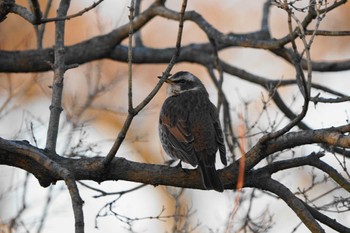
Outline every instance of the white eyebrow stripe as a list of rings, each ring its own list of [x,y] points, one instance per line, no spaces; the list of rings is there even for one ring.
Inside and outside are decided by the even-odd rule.
[[[196,91],[200,90],[200,87],[196,86],[197,87],[194,87],[190,89],[182,90],[176,93],[178,93],[178,94],[189,91]]]
[[[194,87],[190,89],[184,90],[174,89],[170,89],[172,88],[167,89],[167,95],[170,96],[174,95],[178,95],[185,92],[192,91],[199,91],[201,88],[197,86],[198,87]]]

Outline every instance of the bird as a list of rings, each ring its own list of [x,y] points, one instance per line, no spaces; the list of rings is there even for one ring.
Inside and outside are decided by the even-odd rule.
[[[162,106],[159,117],[159,136],[163,149],[171,158],[180,160],[179,165],[183,162],[190,164],[194,167],[198,166],[201,175],[204,188],[208,190],[213,189],[219,192],[223,192],[224,188],[215,167],[216,153],[219,149],[221,163],[227,166],[226,150],[224,142],[223,132],[220,123],[219,116],[216,106],[209,100],[209,95],[201,80],[191,73],[186,71],[179,71],[166,80],[167,88],[167,97]]]

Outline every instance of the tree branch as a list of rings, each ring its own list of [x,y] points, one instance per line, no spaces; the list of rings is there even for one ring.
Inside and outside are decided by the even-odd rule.
[[[263,190],[269,191],[277,195],[295,212],[305,225],[310,231],[316,233],[325,232],[324,230],[315,219],[308,209],[301,200],[296,197],[289,189],[277,181],[267,177],[265,178],[261,178],[254,180],[252,179],[248,185],[248,186],[253,187],[257,187]]]
[[[139,112],[150,102],[159,90],[164,82],[168,77],[172,68],[174,65],[177,59],[180,54],[181,45],[181,41],[183,28],[183,23],[184,21],[183,16],[186,9],[187,4],[187,0],[183,0],[181,9],[179,13],[180,20],[179,25],[177,36],[176,47],[175,52],[172,57],[166,69],[163,74],[158,83],[145,99],[137,106],[133,109],[129,109],[129,112],[127,118],[112,147],[103,162],[104,166],[108,166],[108,165],[112,160],[117,152],[126,135],[128,129],[134,117]]]
[[[129,22],[109,32],[70,46],[64,46],[64,36],[65,20],[82,15],[100,4],[104,0],[99,0],[76,14],[67,15],[70,0],[61,0],[57,17],[48,19],[48,13],[52,0],[49,0],[46,11],[42,14],[38,0],[29,0],[30,10],[22,6],[16,4],[14,0],[0,0],[0,21],[4,19],[8,13],[15,13],[34,25],[38,37],[37,50],[11,51],[0,50],[0,72],[31,72],[54,71],[49,125],[47,131],[46,150],[31,145],[26,141],[7,140],[0,138],[0,164],[21,168],[33,174],[42,186],[46,187],[58,181],[64,181],[70,194],[75,218],[75,232],[84,232],[84,222],[83,203],[76,183],[80,180],[90,180],[99,182],[122,180],[141,183],[140,187],[148,185],[156,186],[161,185],[197,189],[204,189],[198,169],[185,169],[163,165],[138,163],[115,156],[123,142],[136,115],[146,107],[159,90],[166,79],[175,63],[186,62],[198,64],[207,69],[209,74],[218,90],[218,105],[223,107],[225,133],[230,137],[226,139],[230,151],[234,153],[235,147],[234,122],[231,113],[234,100],[229,101],[223,91],[225,79],[233,77],[257,85],[268,94],[269,103],[263,100],[263,108],[258,118],[251,126],[249,150],[245,155],[245,169],[237,169],[240,159],[217,172],[226,190],[237,190],[238,173],[244,170],[245,186],[268,191],[283,199],[312,232],[323,232],[320,222],[340,232],[348,232],[349,228],[326,216],[316,204],[322,198],[331,193],[325,192],[310,201],[307,195],[317,185],[327,182],[334,184],[335,190],[350,192],[350,183],[343,173],[349,176],[345,159],[350,158],[350,124],[329,128],[313,129],[304,122],[303,118],[307,112],[309,102],[335,103],[349,101],[349,96],[329,86],[312,83],[311,77],[314,71],[337,71],[350,70],[350,59],[335,61],[313,61],[309,50],[316,36],[350,36],[350,31],[317,30],[327,13],[347,1],[341,0],[330,3],[326,1],[310,1],[304,3],[286,0],[264,1],[259,29],[249,33],[222,32],[196,11],[186,11],[187,0],[183,0],[180,12],[165,7],[165,0],[156,0],[146,9],[141,11],[141,0],[132,1]],[[56,147],[62,103],[62,94],[65,71],[73,66],[105,58],[129,63],[128,113],[123,126],[106,156],[88,158],[95,148],[81,148],[78,156],[72,152],[68,154],[75,159],[63,157],[65,153],[56,154]],[[264,49],[288,62],[296,72],[296,79],[282,79],[278,77],[266,77],[252,73],[229,64],[219,58],[220,51],[237,47]],[[139,33],[155,17],[177,21],[179,25],[178,29],[176,45],[168,48],[155,48],[144,46]],[[133,95],[132,64],[155,64],[168,64],[159,81],[146,98],[134,106]],[[275,173],[293,168],[309,166],[320,171],[312,170],[312,183],[308,188],[294,194],[285,186],[278,181],[271,178]],[[274,5],[288,11],[289,19],[289,32],[281,38],[271,38],[269,19]],[[286,86],[298,87],[304,97],[304,107],[298,116],[287,105],[280,89]],[[209,43],[195,43],[181,46],[184,21],[194,23],[209,39]],[[97,87],[87,91],[89,98],[76,115],[74,109],[69,116],[73,125],[77,126],[91,103],[105,88]],[[56,22],[55,43],[54,48],[42,49],[42,38],[46,22]],[[326,151],[286,158],[279,155],[286,151],[296,153],[295,148],[315,144]],[[289,122],[282,127],[274,122],[267,106],[273,101],[286,118],[282,119]],[[258,139],[262,132],[259,123],[266,116],[273,132],[264,136],[254,146],[253,141]],[[335,156],[343,170],[338,172],[335,168],[320,159],[330,153],[336,152]],[[11,85],[17,80],[8,75],[10,94],[0,109],[6,111],[16,93]],[[345,207],[345,198],[334,198],[332,202],[323,206],[329,211],[339,207]],[[249,227],[251,208],[251,202],[246,219],[247,229],[254,231],[258,225]],[[132,190],[110,193],[95,189],[100,192],[100,196],[116,194],[121,195]],[[90,81],[88,86],[95,85],[110,86],[110,82],[101,84],[99,78],[97,83]],[[327,178],[320,181],[316,177],[320,172]],[[129,43],[126,47],[120,43],[129,37]],[[270,228],[269,224],[262,220],[264,227]],[[253,191],[250,201],[257,198]],[[71,132],[66,141],[74,138]],[[301,192],[306,201],[298,198]],[[260,165],[265,158],[268,165]],[[123,216],[128,222],[133,219]],[[310,96],[311,90],[317,94]],[[298,8],[299,4],[306,5]]]
[[[127,62],[127,47],[119,44],[127,36],[124,36],[125,31],[120,28],[108,34],[96,37],[90,39],[74,45],[65,47],[66,64],[85,64],[85,63],[106,58],[122,62]],[[48,62],[53,62],[54,58],[52,49],[35,50],[13,51],[0,50],[0,72],[44,72],[52,69]],[[133,48],[133,64],[166,64],[171,58],[174,52],[175,48],[150,48],[144,46]],[[188,62],[200,64],[208,64],[212,50],[209,42],[202,44],[194,44],[183,46],[181,54],[178,58],[178,62]],[[331,72],[345,71],[350,69],[350,59],[343,59],[345,60],[318,62],[312,61],[312,71]],[[290,63],[291,61],[290,51],[288,49],[280,48],[269,50],[273,53],[281,57]],[[218,45],[218,51],[231,47],[227,45]],[[306,67],[306,63],[302,58],[301,64],[304,70]],[[152,18],[155,16],[147,15]]]
[[[65,62],[64,32],[65,30],[65,21],[56,21],[55,36],[54,59],[53,69],[54,71],[54,75],[52,87],[52,96],[50,108],[50,115],[49,124],[47,132],[46,149],[55,154],[59,125],[60,115],[62,111],[62,96],[63,88],[64,74],[67,69]],[[62,17],[66,15],[70,4],[70,0],[64,0],[60,2],[60,4],[57,13],[58,17]]]
[[[350,182],[345,179],[342,175],[338,173],[338,171],[331,166],[319,159],[325,155],[323,152],[314,153],[314,152],[309,155],[301,157],[274,162],[270,164],[256,170],[255,173],[267,173],[270,175],[279,171],[303,166],[311,166],[315,167],[329,175],[329,177],[333,179],[341,187],[350,193]]]
[[[346,179],[335,169],[331,166],[321,160],[317,159],[311,161],[310,165],[315,167],[319,169],[329,175],[335,182],[339,184],[339,186],[346,190],[346,191],[350,193],[350,182]]]
[[[77,185],[74,178],[67,169],[63,175],[64,180],[70,194],[74,214],[75,222],[75,233],[84,233],[84,222],[83,205],[84,201],[81,199]]]
[[[320,30],[316,30],[318,31],[312,30],[306,30],[305,33],[307,35],[312,35],[314,34],[318,36],[350,36],[350,31],[336,31]]]
[[[33,24],[38,24],[40,21],[42,17],[42,15],[39,2],[37,1],[39,0],[31,0],[31,5],[32,11],[34,15],[34,20]]]
[[[348,125],[343,125],[343,126],[327,128],[315,130],[305,130],[297,132],[290,132],[283,135],[275,139],[269,141],[264,144],[258,143],[249,150],[246,154],[246,169],[247,171],[254,167],[258,163],[269,155],[282,150],[289,149],[299,146],[317,143],[321,143],[325,146],[331,146],[343,148],[350,148],[350,138],[347,134],[350,130],[350,124]]]
[[[311,207],[301,200],[300,200],[305,206],[315,219],[324,224],[337,231],[338,232],[350,232],[350,228],[347,227],[339,223],[336,219],[332,219],[329,217],[321,213],[314,208]]]
[[[39,21],[39,23],[44,23],[60,21],[69,20],[76,17],[81,16],[87,12],[98,6],[98,5],[104,1],[105,0],[98,0],[98,1],[93,3],[91,6],[87,7],[80,11],[74,14],[66,16],[58,16],[55,18],[44,18]]]
[[[50,158],[50,154],[22,141],[11,141],[0,138],[0,164],[5,164],[22,168],[35,175],[43,187],[47,187],[50,183],[63,179],[58,173],[54,173],[60,168],[54,166],[56,162],[73,173],[76,180],[81,180],[85,179],[98,181],[100,182],[108,180],[124,180],[156,185],[166,185],[191,188],[203,188],[200,176],[197,170],[192,170],[184,172],[179,168],[174,168],[162,165],[155,165],[132,162],[122,158],[114,158],[107,170],[102,166],[104,157],[73,159],[65,158],[58,156]],[[288,133],[278,138],[269,142],[263,147],[258,144],[246,153],[246,166],[245,171],[248,172],[265,157],[276,152],[306,144],[319,143],[347,148],[350,148],[350,136],[343,135],[350,132],[350,124],[339,127]],[[233,163],[219,172],[226,189],[235,188],[234,186],[238,171],[232,169]],[[306,164],[313,157],[309,157],[299,160],[302,164]],[[329,172],[344,188],[346,184],[337,178],[333,173]],[[326,168],[320,168],[328,173]],[[161,174],[167,174],[165,177]],[[285,164],[290,164],[286,161]]]

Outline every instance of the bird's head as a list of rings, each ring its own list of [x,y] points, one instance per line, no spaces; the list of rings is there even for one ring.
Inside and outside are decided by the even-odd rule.
[[[197,77],[190,73],[185,71],[180,71],[175,74],[168,79],[164,81],[168,84],[167,93],[169,96],[176,95],[189,91],[200,91],[206,93],[208,93],[207,92],[202,82]]]

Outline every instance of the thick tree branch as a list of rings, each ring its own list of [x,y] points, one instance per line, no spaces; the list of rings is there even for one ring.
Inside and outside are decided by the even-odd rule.
[[[346,134],[350,131],[350,125],[343,125],[343,126],[327,128],[316,130],[307,130],[296,132],[290,132],[283,135],[275,139],[265,142],[264,144],[258,143],[249,150],[246,154],[246,170],[250,170],[252,168],[263,159],[267,157],[267,156],[276,152],[297,147],[302,145],[306,145],[311,144],[320,143],[325,146],[331,146],[343,148],[350,148],[350,136]]]
[[[302,201],[305,206],[315,219],[324,224],[337,231],[338,232],[350,232],[350,228],[345,226],[341,224],[335,219],[333,219],[325,215],[318,211],[314,208],[308,205],[304,202]]]
[[[155,0],[145,11],[141,7],[141,0],[136,0],[135,18],[133,4],[130,8],[130,22],[109,32],[70,46],[64,46],[64,28],[65,20],[81,15],[95,7],[104,0],[98,0],[89,7],[73,15],[67,15],[70,0],[61,0],[57,17],[48,19],[48,10],[51,4],[50,0],[46,11],[42,14],[38,0],[28,0],[31,5],[30,10],[17,4],[14,0],[0,0],[0,21],[4,19],[8,13],[15,13],[34,25],[38,35],[37,50],[11,51],[0,50],[0,72],[41,72],[53,70],[54,74],[50,121],[48,129],[46,149],[41,149],[23,141],[0,139],[0,164],[21,168],[35,176],[44,188],[58,181],[64,181],[70,194],[75,218],[76,232],[84,232],[84,222],[83,203],[76,183],[80,180],[90,180],[99,182],[121,180],[142,183],[139,187],[147,185],[161,185],[197,189],[204,189],[198,169],[185,169],[163,165],[140,163],[117,157],[116,154],[128,133],[132,121],[150,102],[164,82],[175,63],[186,62],[198,64],[207,69],[219,93],[219,105],[223,106],[225,131],[230,138],[225,138],[232,154],[235,150],[234,119],[232,107],[235,100],[226,99],[224,80],[232,77],[257,85],[268,94],[269,102],[263,101],[263,110],[252,127],[250,148],[245,156],[244,180],[244,187],[250,187],[268,191],[282,198],[312,232],[323,232],[322,223],[340,232],[348,232],[349,228],[325,215],[315,202],[331,192],[326,192],[310,201],[307,196],[308,192],[322,182],[332,182],[338,191],[350,192],[350,182],[345,178],[343,173],[325,162],[321,157],[329,156],[330,152],[337,152],[332,158],[345,160],[338,162],[348,177],[346,161],[350,155],[350,124],[330,128],[312,129],[302,120],[307,112],[309,102],[335,103],[349,101],[349,96],[331,87],[310,82],[314,71],[324,72],[350,70],[350,59],[335,61],[316,61],[311,59],[310,49],[316,36],[350,36],[348,31],[317,30],[328,12],[347,2],[342,0],[329,3],[325,1],[309,1],[304,3],[286,0],[264,1],[259,29],[248,33],[222,32],[196,11],[185,11],[187,1],[184,0],[180,12],[167,8],[164,0]],[[75,65],[87,63],[102,59],[108,59],[129,63],[128,113],[123,126],[106,156],[98,157],[84,157],[83,151],[73,158],[56,154],[56,143],[60,116],[64,75],[66,70]],[[251,73],[220,59],[220,52],[237,47],[263,49],[289,63],[296,73],[296,79],[282,79],[274,77],[263,77],[257,69]],[[176,45],[168,48],[154,48],[145,46],[140,37],[141,30],[156,17],[173,20],[179,22]],[[134,106],[132,83],[132,64],[154,64],[168,64],[159,82],[144,100]],[[306,166],[316,168],[312,170],[312,183],[306,190],[300,191],[304,196],[304,201],[280,182],[271,178],[273,174],[293,168]],[[288,12],[289,19],[289,32],[280,38],[272,38],[270,33],[271,7],[277,6]],[[209,39],[209,43],[195,43],[181,46],[182,32],[184,21],[194,23]],[[293,112],[279,88],[287,86],[299,87],[304,99],[304,107],[299,115]],[[233,190],[237,188],[239,160],[218,171],[221,180],[226,190]],[[42,49],[42,38],[45,22],[56,21],[55,47]],[[288,155],[285,150],[297,153],[295,148],[316,145],[326,151],[284,158],[279,154]],[[285,116],[283,122],[288,121],[283,128],[272,120],[268,107],[272,101]],[[255,134],[260,122],[266,116],[274,131],[258,139],[260,131]],[[11,77],[9,74],[9,97],[0,108],[4,110],[14,97]],[[334,198],[333,202],[322,207],[332,211],[335,205],[340,203]],[[90,93],[89,87],[89,101],[97,97],[97,92]],[[89,106],[82,103],[83,108],[79,113],[86,112]],[[317,176],[320,172],[327,178],[319,181]],[[129,36],[128,47],[120,44]],[[248,212],[246,218],[247,230],[250,221]],[[132,44],[133,35],[137,43]],[[267,165],[261,165],[266,158]],[[256,197],[252,194],[250,202]],[[265,226],[269,227],[269,223],[264,222]],[[73,124],[79,124],[77,119]]]
[[[341,61],[328,61],[330,62],[322,61],[311,61],[313,71],[328,72],[332,72],[349,70],[350,68],[350,59],[345,59]],[[291,64],[292,60],[292,52],[290,49],[284,48],[279,48],[277,49],[271,49],[270,51],[274,54],[284,59]],[[307,62],[306,60],[302,58],[301,60],[301,64],[304,70],[307,68]]]
[[[185,173],[183,169],[160,165],[154,165],[131,162],[121,158],[115,158],[111,163],[110,168],[107,172],[103,172],[104,168],[99,166],[104,158],[96,157],[94,158],[72,159],[64,159],[60,158],[60,172],[54,173],[53,180],[63,180],[62,175],[63,173],[67,183],[72,186],[70,192],[76,192],[74,189],[73,179],[69,175],[64,167],[73,171],[74,176],[80,179],[95,180],[99,182],[107,180],[126,180],[155,185],[166,185],[184,187],[190,188],[203,189],[200,175],[197,170],[187,170]],[[247,186],[255,187],[270,191],[280,196],[298,215],[313,232],[319,232],[312,229],[316,228],[319,231],[318,226],[310,216],[309,212],[315,218],[336,230],[339,229],[349,229],[334,221],[310,207],[290,193],[288,189],[275,181],[262,179],[261,171],[257,170],[252,177],[249,172],[246,178],[247,182]],[[11,142],[1,140],[0,147],[1,145],[0,162],[10,165],[22,164],[18,162],[23,160],[27,155],[37,161],[46,162],[40,159],[43,154],[41,151],[24,142],[15,141]],[[300,158],[298,165],[307,164],[318,157],[315,153],[305,158]],[[276,171],[271,165],[268,169],[260,168],[260,170],[265,172],[268,170],[271,172]],[[230,187],[235,188],[235,179],[230,181],[224,180],[230,183]],[[74,197],[74,193],[72,198],[78,198],[79,202],[72,202],[83,204],[79,196]],[[23,148],[23,150],[14,149],[10,145]],[[6,152],[9,153],[7,162],[4,160]],[[228,170],[224,171],[219,172],[225,177]],[[48,171],[57,170],[49,165]],[[289,167],[290,162],[284,164],[283,168]],[[23,168],[33,167],[33,164],[28,164]],[[300,202],[306,207],[309,213],[301,206]],[[44,175],[48,173],[41,169],[40,172],[44,171]],[[275,166],[282,168],[279,164]],[[41,166],[43,164],[36,164]]]
[[[200,173],[196,170],[189,170],[185,172],[182,168],[174,167],[170,167],[166,165],[160,165],[146,164],[129,161],[123,158],[113,158],[107,170],[103,165],[104,157],[85,158],[75,159],[60,157],[55,157],[51,159],[49,153],[35,147],[24,141],[11,141],[0,138],[0,164],[3,164],[23,169],[33,174],[39,181],[42,186],[46,187],[53,183],[60,180],[64,180],[63,172],[63,168],[69,171],[76,180],[93,180],[100,182],[110,180],[123,180],[137,182],[154,185],[166,185],[193,188],[204,189],[201,179]]]
[[[93,61],[103,59],[111,59],[116,61],[127,62],[127,47],[119,44],[126,37],[121,37],[125,30],[116,30],[120,33],[114,36],[112,32],[103,36],[99,36],[77,44],[66,47],[66,64],[84,64]],[[53,62],[53,49],[43,49],[41,50],[8,51],[0,50],[0,72],[42,72],[52,70],[48,62]],[[133,49],[133,63],[140,64],[168,63],[175,49],[173,48],[156,49],[142,46]],[[208,63],[212,50],[209,42],[204,44],[195,44],[187,45],[182,47],[182,52],[178,59],[179,62],[189,62],[203,64]],[[312,67],[313,71],[327,72],[342,71],[350,70],[350,59],[336,61],[320,62],[312,61]],[[273,49],[272,52],[291,63],[290,53],[283,49]],[[220,51],[231,46],[218,45],[218,50]],[[306,62],[302,59],[301,63],[303,68],[306,68]]]
[[[324,172],[344,189],[350,193],[350,182],[345,179],[338,171],[331,166],[319,159],[326,155],[322,152],[318,153],[312,153],[309,155],[301,157],[290,159],[274,162],[268,165],[258,169],[254,172],[259,173],[267,173],[270,175],[279,171],[303,166],[311,166],[315,167]]]
[[[46,149],[51,154],[55,154],[59,126],[60,114],[62,110],[62,97],[64,76],[65,72],[68,68],[65,63],[65,48],[64,50],[65,21],[57,21],[55,24],[55,37],[54,58],[55,58],[53,66],[54,74],[52,89],[53,90],[50,110],[50,114],[46,144]],[[65,181],[71,197],[75,221],[75,233],[84,233],[84,217],[82,208],[83,202],[79,194],[79,191],[76,184],[74,175],[66,168],[61,168],[59,174]],[[68,11],[70,4],[70,0],[62,0],[57,11],[57,17],[65,17]]]
[[[341,187],[350,193],[350,182],[346,179],[334,168],[321,160],[317,159],[311,161],[310,165],[315,167],[328,174],[330,178],[332,178],[335,182],[339,184],[340,188]]]
[[[56,163],[72,172],[76,180],[82,180],[87,179],[101,182],[108,180],[124,180],[156,185],[166,185],[193,188],[203,188],[200,176],[196,170],[187,172],[187,174],[180,169],[162,165],[155,165],[132,162],[122,158],[116,158],[111,161],[110,167],[106,170],[102,164],[103,157],[71,159],[60,157],[51,157],[50,154],[31,145],[26,142],[0,139],[0,164],[5,164],[21,168],[35,175],[43,186],[47,186],[52,182],[63,179],[59,174],[51,171],[57,171],[58,167],[51,167]],[[320,143],[347,148],[350,148],[350,137],[343,134],[350,132],[350,125],[345,125],[340,127],[316,130],[311,130],[288,133],[263,145],[258,144],[246,153],[246,171],[248,171],[257,164],[265,157],[276,152],[306,144]],[[231,165],[219,171],[227,188],[235,188],[234,184],[236,177],[238,171],[233,170]],[[334,174],[322,165],[320,169],[332,175],[334,179],[339,181],[345,189],[349,189]],[[313,157],[307,157],[299,161],[305,164]],[[315,162],[314,166],[320,166]],[[167,174],[166,176],[161,174]]]
[[[269,191],[277,195],[292,209],[309,229],[311,232],[316,233],[325,232],[318,222],[316,221],[314,217],[306,207],[303,202],[299,199],[286,187],[277,181],[270,178],[259,178],[261,179],[251,180],[251,186],[260,188],[263,190]]]
[[[0,2],[0,23],[4,20],[6,19],[8,13],[10,13],[12,9],[15,4],[15,0],[4,0]]]
[[[123,62],[127,62],[127,47],[119,44],[124,38],[114,37],[114,32],[106,35],[93,38],[75,45],[65,47],[66,51],[66,64],[81,64],[105,58]],[[8,51],[0,50],[0,72],[42,72],[51,70],[51,66],[47,62],[53,62],[53,49],[44,49],[40,50]],[[176,49],[172,48],[156,49],[142,46],[133,49],[133,62],[136,64],[142,64],[167,63]],[[195,44],[187,45],[182,47],[182,52],[178,59],[179,62],[189,62],[201,64],[208,63],[212,50],[209,42],[204,44]],[[345,71],[350,69],[350,59],[336,61],[318,61],[320,62],[312,61],[312,71],[329,72]],[[282,49],[273,49],[272,52],[290,62],[292,61],[288,50]],[[301,63],[303,68],[306,68],[306,62],[302,58]],[[223,47],[222,45],[217,48],[220,51],[230,46]],[[113,48],[111,50],[111,43]],[[112,42],[114,42],[115,48]]]
[[[120,61],[127,62],[127,48],[118,44],[128,36],[128,25],[124,25],[114,30],[107,34],[93,38],[71,46],[66,47],[66,64],[83,64],[97,59],[108,58]],[[220,32],[213,27],[198,13],[191,11],[184,14],[184,19],[193,21],[206,33],[209,38],[215,39],[218,43],[218,51],[225,48],[238,46],[245,47],[267,49],[291,62],[292,58],[289,50],[282,47],[282,45],[291,41],[289,34],[286,40],[267,39],[266,34],[266,28],[256,32],[244,34],[233,34],[235,33],[224,34]],[[47,71],[51,69],[47,62],[53,62],[53,53],[52,49],[46,49],[42,50],[33,50],[10,52],[0,50],[0,72],[38,72]],[[166,63],[171,59],[174,49],[153,49],[145,47],[140,47],[133,50],[134,58],[134,63]],[[154,17],[158,15],[167,18],[175,20],[179,20],[177,12],[168,9],[156,2],[138,16],[134,21],[134,30],[137,31]],[[202,62],[198,61],[198,57],[204,57],[210,55],[212,51],[209,44],[197,44],[193,45],[188,45],[177,61],[185,61],[203,64]],[[329,62],[312,62],[312,70],[317,71],[340,71],[350,69],[350,61],[348,59],[343,61]],[[195,51],[201,52],[208,51],[208,54],[203,54],[194,56]],[[305,70],[307,68],[305,59],[300,62]],[[156,53],[160,56],[152,56]],[[266,24],[266,17],[263,23]]]

